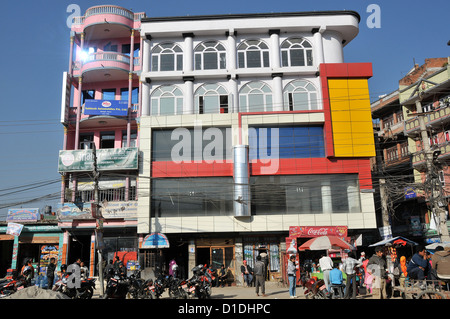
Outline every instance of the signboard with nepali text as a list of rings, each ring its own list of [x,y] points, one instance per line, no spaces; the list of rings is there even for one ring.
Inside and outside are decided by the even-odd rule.
[[[97,162],[97,167],[99,171],[112,170],[138,169],[138,148],[115,148],[113,149],[100,149],[96,150]],[[85,149],[83,150],[60,150],[59,155],[58,172],[94,171],[94,159],[93,150],[89,149]]]
[[[102,100],[86,99],[84,106],[84,115],[97,115],[118,116],[128,116],[128,100]]]
[[[348,227],[346,226],[289,226],[289,237],[295,238],[298,237],[305,237],[310,238],[322,236],[335,236],[343,238],[343,237],[347,237],[347,233]]]
[[[37,208],[20,208],[18,209],[9,209],[7,214],[6,221],[10,221],[17,222],[17,221],[24,222],[34,222],[40,220],[40,216],[39,209]]]

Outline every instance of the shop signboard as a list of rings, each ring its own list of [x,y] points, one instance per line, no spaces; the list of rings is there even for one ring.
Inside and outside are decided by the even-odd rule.
[[[96,150],[97,166],[98,171],[120,170],[129,169],[138,169],[138,148],[131,147],[129,148],[101,149]],[[94,171],[94,157],[93,150],[89,149],[84,149],[82,150],[61,150],[59,154],[58,172]]]
[[[120,202],[112,201],[110,202],[105,202],[101,203],[100,212],[99,216],[105,219],[116,218],[137,218],[137,201],[132,201]],[[56,213],[59,220],[91,219],[93,218],[91,203],[66,203],[62,204],[58,204],[57,207]]]
[[[21,233],[23,228],[23,225],[21,224],[9,222],[7,226],[7,229],[6,234],[12,235],[15,236],[20,236]]]
[[[58,245],[42,245],[41,247],[40,262],[39,274],[46,275],[47,271],[47,267],[50,262],[50,258],[55,258],[56,265],[58,261],[59,247]]]
[[[84,115],[94,115],[115,116],[128,116],[128,100],[104,100],[86,99],[84,106]]]
[[[34,222],[40,220],[40,216],[39,209],[37,208],[21,208],[17,209],[9,209],[7,214],[6,221],[19,222]]]
[[[141,248],[169,248],[169,242],[167,238],[164,234],[160,233],[152,233],[143,238]]]
[[[342,238],[347,237],[347,233],[348,227],[346,226],[289,226],[289,237],[295,238],[298,237],[303,237],[310,238],[322,236],[336,236]]]

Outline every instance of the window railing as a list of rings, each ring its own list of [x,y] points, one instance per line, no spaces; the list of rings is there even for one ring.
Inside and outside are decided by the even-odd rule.
[[[82,62],[86,63],[96,61],[113,61],[122,62],[128,64],[130,63],[130,57],[124,54],[113,52],[95,52],[97,53],[92,53],[88,55],[86,59]]]

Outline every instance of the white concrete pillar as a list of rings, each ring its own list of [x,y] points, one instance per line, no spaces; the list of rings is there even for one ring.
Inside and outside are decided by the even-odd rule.
[[[326,30],[323,28],[317,28],[312,31],[314,39],[314,50],[315,54],[314,56],[315,60],[314,63],[318,68],[321,63],[324,63],[324,55],[323,46],[322,33]]]
[[[235,71],[237,66],[236,49],[237,51],[236,44],[236,33],[237,32],[232,29],[230,29],[226,34],[228,43],[227,50],[227,70],[231,73]]]
[[[193,86],[194,78],[192,77],[184,77],[183,79],[185,83],[185,90],[183,108],[183,114],[194,114],[194,91]]]
[[[279,36],[280,30],[269,30],[269,33],[271,41],[270,51],[271,61],[271,65],[272,69],[275,69],[280,68],[281,63],[280,60],[280,53]]]
[[[141,104],[142,116],[149,116],[150,114],[150,83],[144,82],[142,82],[142,90],[141,94],[142,100]]]
[[[273,111],[282,111],[284,110],[283,103],[283,93],[282,78],[282,74],[280,73],[275,73],[277,74],[272,74],[273,82],[273,97],[272,101],[273,105]]]
[[[194,62],[193,53],[193,40],[194,34],[192,33],[183,33],[184,40],[183,61],[183,71],[188,72],[193,71],[193,60]]]

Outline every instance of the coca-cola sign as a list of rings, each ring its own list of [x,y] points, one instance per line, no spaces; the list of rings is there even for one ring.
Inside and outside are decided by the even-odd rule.
[[[328,236],[347,237],[347,232],[348,226],[289,226],[289,237],[293,238],[298,237],[307,237],[309,238],[323,236]]]

